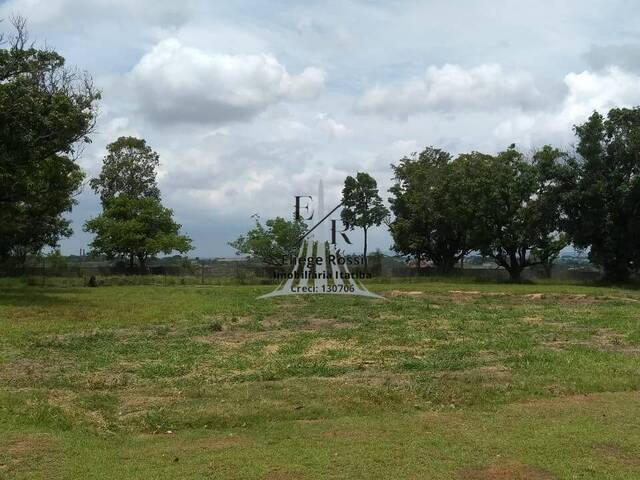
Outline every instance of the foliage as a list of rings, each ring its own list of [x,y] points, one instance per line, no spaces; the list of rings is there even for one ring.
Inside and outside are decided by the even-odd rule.
[[[396,182],[389,191],[394,196],[389,199],[394,218],[389,227],[394,242],[393,249],[401,254],[414,257],[419,265],[423,259],[432,261],[440,273],[450,272],[457,261],[469,252],[469,215],[464,209],[465,205],[460,203],[458,185],[453,183],[451,157],[449,153],[429,146],[419,154],[401,159],[398,165],[392,165]]]
[[[486,155],[476,152],[460,155],[454,163],[454,183],[459,190],[461,204],[469,206],[474,211],[470,245],[485,255],[493,258],[496,263],[507,270],[513,280],[518,280],[523,269],[542,262],[541,254],[547,263],[555,259],[551,246],[557,247],[558,243],[553,241],[557,228],[560,212],[555,201],[558,194],[552,177],[559,167],[557,162],[565,156],[556,150],[546,147],[535,155],[532,162],[527,162],[521,153],[513,146],[495,156]],[[532,255],[534,248],[539,257]]]
[[[299,250],[301,238],[307,230],[306,224],[301,221],[288,221],[281,217],[267,220],[263,226],[258,215],[254,215],[255,226],[245,234],[240,236],[235,240],[229,243],[239,254],[243,254],[259,260],[271,266],[280,267],[287,263],[290,256],[297,256]]]
[[[102,214],[85,222],[85,230],[96,235],[90,245],[93,254],[105,255],[109,258],[127,258],[129,262],[129,268],[133,268],[135,258],[143,271],[145,267],[147,259],[161,252],[167,254],[175,251],[184,253],[192,249],[190,238],[179,233],[180,227],[172,218],[173,214],[172,210],[163,207],[157,199],[148,197],[134,199],[124,196],[107,199]]]
[[[578,139],[577,151],[580,157],[572,163],[572,173],[565,178],[565,194],[563,204],[566,216],[564,226],[576,246],[580,248],[590,247],[589,259],[604,268],[606,277],[611,280],[626,280],[632,271],[640,266],[640,171],[640,106],[631,109],[619,108],[610,110],[606,118],[595,111],[585,123],[574,128]]]
[[[160,200],[160,193],[156,180],[156,169],[159,165],[159,155],[149,147],[144,139],[122,136],[107,146],[107,154],[104,158],[101,172],[97,178],[93,178],[90,182],[92,189],[99,195],[103,205],[107,199],[122,195],[133,199],[149,197]]]
[[[136,258],[141,270],[145,271],[147,259],[161,252],[167,254],[175,251],[184,253],[192,249],[190,238],[179,233],[181,226],[174,221],[172,210],[163,207],[160,200],[160,193],[156,180],[156,169],[159,164],[159,155],[147,145],[145,140],[132,137],[120,137],[106,147],[108,152],[103,161],[103,166],[99,176],[91,180],[91,187],[100,196],[103,208],[102,214],[85,222],[85,230],[97,235],[90,245],[94,255],[104,254],[109,258],[128,259],[129,269],[133,269]]]
[[[84,175],[75,161],[83,142],[89,142],[88,136],[93,130],[96,113],[96,102],[100,97],[89,77],[66,68],[64,58],[53,50],[36,48],[29,44],[24,20],[18,18],[15,22],[16,34],[0,52],[0,257],[13,256],[24,259],[29,253],[35,253],[45,246],[56,246],[60,238],[71,235],[70,221],[62,217],[76,203],[73,197],[80,187]]]
[[[341,218],[344,224],[350,229],[357,227],[362,228],[364,235],[364,241],[363,254],[365,261],[365,268],[367,264],[367,235],[369,228],[380,225],[389,215],[389,211],[383,204],[378,192],[377,183],[374,178],[364,172],[357,172],[356,177],[348,176],[345,180],[344,187],[342,193],[342,205]]]

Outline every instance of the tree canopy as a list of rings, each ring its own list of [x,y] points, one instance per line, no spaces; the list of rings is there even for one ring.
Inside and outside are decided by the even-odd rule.
[[[144,272],[148,259],[162,252],[168,254],[174,251],[184,253],[192,249],[190,238],[179,233],[181,226],[173,220],[173,211],[162,206],[160,199],[160,191],[157,185],[155,168],[159,165],[159,156],[147,145],[145,140],[132,137],[120,137],[114,142],[108,145],[101,172],[98,177],[91,180],[91,185],[95,192],[100,195],[103,209],[99,216],[89,219],[85,224],[85,230],[96,235],[90,245],[93,253],[105,255],[109,258],[127,258],[130,270],[134,268],[134,263],[137,258],[139,269]]]
[[[229,243],[239,254],[243,254],[263,262],[273,267],[283,267],[287,262],[282,260],[293,256],[297,256],[300,245],[300,239],[307,230],[306,224],[299,220],[286,220],[281,217],[268,219],[263,226],[259,217],[255,215],[255,226],[245,234],[240,236],[235,240]]]
[[[606,277],[611,280],[626,280],[640,265],[640,169],[640,107],[630,108],[615,108],[610,110],[606,118],[595,111],[585,123],[574,127],[578,138],[577,151],[579,155],[571,164],[571,174],[565,177],[564,216],[563,225],[575,245],[580,248],[589,248],[589,259],[604,268]]]
[[[91,186],[104,204],[107,199],[122,195],[132,199],[141,198],[154,198],[160,201],[160,193],[156,180],[156,170],[159,165],[159,155],[149,147],[144,139],[122,136],[107,146],[107,154],[104,158],[102,169],[99,176],[90,181]]]
[[[493,156],[476,152],[460,155],[454,163],[453,182],[459,190],[460,196],[458,201],[473,211],[470,233],[470,247],[493,259],[497,264],[507,270],[513,280],[518,280],[524,268],[542,263],[541,258],[532,252],[549,252],[545,259],[550,262],[552,254],[550,243],[558,228],[559,208],[550,203],[554,190],[548,177],[549,161],[555,161],[554,152],[545,148],[529,161],[513,146]]]
[[[95,234],[95,239],[89,244],[94,254],[104,255],[110,258],[128,258],[131,270],[134,266],[134,260],[137,259],[140,269],[144,271],[148,259],[162,252],[168,254],[174,251],[185,253],[192,249],[190,238],[179,233],[181,226],[173,220],[173,213],[170,209],[163,207],[157,199],[149,197],[145,198],[130,198],[124,195],[107,199],[103,213],[85,223],[85,230]]]
[[[440,273],[447,273],[470,250],[469,235],[470,226],[469,216],[459,198],[458,186],[452,182],[452,158],[450,154],[437,148],[428,147],[419,154],[401,159],[398,165],[392,165],[396,183],[389,189],[392,196],[389,200],[394,217],[389,227],[394,242],[393,248],[396,252],[415,258],[419,266],[424,259],[433,262]]]
[[[389,213],[387,208],[383,205],[382,200],[379,194],[376,180],[368,174],[364,172],[358,172],[355,177],[350,176],[346,177],[342,194],[342,203],[341,218],[344,224],[350,229],[357,227],[362,228],[364,235],[364,239],[363,254],[366,268],[367,262],[367,251],[368,231],[371,227],[380,225],[387,217]]]
[[[0,47],[0,257],[15,256],[23,259],[26,254],[35,253],[45,246],[55,247],[60,239],[71,234],[70,221],[63,216],[76,202],[74,196],[80,189],[84,175],[75,160],[81,151],[81,144],[89,141],[89,134],[93,131],[96,114],[96,103],[100,96],[89,77],[65,66],[65,59],[54,50],[37,48],[29,42],[24,20],[18,19],[14,21],[16,33]]]

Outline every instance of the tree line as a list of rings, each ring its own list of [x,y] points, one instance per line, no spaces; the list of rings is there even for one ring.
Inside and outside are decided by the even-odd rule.
[[[579,249],[589,249],[589,260],[602,268],[606,279],[612,281],[625,281],[640,268],[640,107],[611,109],[605,116],[595,111],[584,123],[574,127],[577,142],[574,151],[566,151],[547,145],[526,154],[518,150],[514,144],[494,155],[474,151],[453,156],[444,150],[432,147],[405,157],[391,165],[394,183],[389,192],[390,213],[382,204],[375,179],[365,172],[346,178],[343,190],[342,220],[348,229],[361,228],[364,234],[364,255],[367,256],[367,232],[372,227],[386,223],[393,240],[392,250],[415,261],[418,267],[428,261],[441,274],[448,274],[464,256],[474,251],[491,258],[516,281],[527,267],[541,266],[548,276],[561,251],[570,244]],[[304,223],[299,220],[288,221],[278,218],[266,222],[266,228],[257,220],[256,228],[231,243],[238,252],[264,258],[267,250],[297,254],[298,244],[286,232],[304,230]]]
[[[547,145],[526,156],[513,145],[495,155],[472,152],[453,156],[437,148],[427,148],[419,154],[406,157],[392,167],[395,180],[389,200],[394,217],[388,226],[394,241],[393,250],[418,260],[430,260],[440,272],[447,273],[467,253],[477,251],[508,271],[511,278],[517,281],[525,268],[541,264],[548,274],[562,249],[571,244],[579,249],[589,249],[589,260],[603,269],[606,279],[613,281],[626,281],[640,266],[640,108],[611,108],[606,117],[595,111],[587,121],[574,127],[577,143],[574,151],[568,152]]]
[[[65,59],[53,50],[37,48],[29,40],[24,18],[16,18],[12,20],[14,31],[13,35],[0,35],[0,260],[23,264],[28,256],[37,254],[45,247],[57,248],[61,238],[71,235],[71,225],[66,215],[77,202],[76,196],[83,190],[85,174],[76,162],[94,130],[100,93],[94,86],[91,77],[65,65]],[[191,239],[179,233],[180,227],[173,219],[173,212],[162,205],[156,178],[159,156],[141,139],[122,136],[108,146],[101,173],[88,183],[101,200],[102,213],[86,222],[83,229],[96,235],[90,245],[92,253],[126,261],[130,269],[137,268],[144,272],[148,258],[160,253],[185,252],[191,249]]]
[[[589,259],[602,268],[608,280],[624,281],[640,267],[640,108],[612,108],[605,116],[595,111],[585,123],[575,126],[576,147],[568,152],[548,145],[527,154],[512,146],[494,155],[474,151],[456,156],[433,146],[403,158],[391,166],[394,180],[389,199],[390,211],[384,206],[375,180],[364,171],[344,180],[342,219],[348,229],[362,228],[366,259],[369,229],[386,223],[393,239],[393,250],[421,264],[428,260],[440,273],[448,273],[468,252],[477,251],[508,271],[512,279],[518,279],[524,269],[539,264],[549,273],[561,250],[568,245],[589,250]],[[51,49],[35,47],[29,40],[23,18],[14,19],[15,34],[0,37],[0,260],[22,261],[46,247],[54,248],[73,231],[66,215],[73,207],[85,183],[85,175],[76,161],[94,131],[100,94],[89,75],[66,66],[64,58]],[[162,252],[189,252],[192,240],[181,233],[170,209],[163,207],[156,177],[160,157],[142,139],[121,136],[108,146],[100,174],[88,184],[100,197],[102,213],[86,222],[83,229],[94,234],[91,252],[124,261],[131,268],[145,269],[148,259]],[[254,229],[231,243],[237,251],[273,261],[274,253],[297,254],[296,242],[305,229],[304,221],[275,218],[262,225],[258,218]]]

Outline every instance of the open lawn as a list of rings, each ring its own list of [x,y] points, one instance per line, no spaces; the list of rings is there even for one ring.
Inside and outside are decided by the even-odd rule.
[[[640,290],[562,285],[514,285],[426,282],[370,285],[371,290],[387,295],[388,301],[341,296],[292,297],[257,301],[255,297],[274,288],[249,286],[181,287],[142,286],[87,288],[1,287],[0,297],[0,479],[64,479],[317,479],[321,478],[402,479],[640,479]]]

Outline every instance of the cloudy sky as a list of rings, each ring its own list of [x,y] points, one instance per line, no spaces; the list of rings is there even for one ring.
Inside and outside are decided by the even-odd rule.
[[[0,19],[19,14],[27,17],[32,39],[55,48],[72,64],[91,73],[103,94],[97,131],[80,162],[90,177],[99,171],[105,145],[122,135],[142,136],[161,156],[159,179],[164,203],[171,208],[197,247],[194,256],[228,256],[234,253],[225,243],[250,227],[252,213],[266,217],[291,215],[294,195],[314,193],[319,178],[325,180],[327,203],[338,202],[340,186],[346,175],[366,170],[378,180],[385,199],[391,178],[389,163],[431,144],[455,153],[472,150],[495,152],[514,142],[526,151],[546,143],[571,148],[573,125],[584,120],[593,110],[640,104],[640,2],[630,1],[385,1],[337,1],[333,2],[162,0],[0,0]],[[72,214],[76,234],[62,244],[64,253],[75,253],[91,239],[80,230],[84,220],[99,211],[98,201],[86,190]],[[382,228],[373,233],[373,246],[387,251],[391,241]]]

